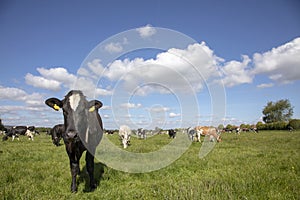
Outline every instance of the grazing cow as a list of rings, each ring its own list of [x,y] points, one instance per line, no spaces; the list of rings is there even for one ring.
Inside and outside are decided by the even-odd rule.
[[[146,132],[143,128],[139,128],[137,131],[137,136],[138,134],[139,138],[144,139],[146,139]]]
[[[255,133],[258,133],[258,129],[255,127],[251,127],[250,130],[251,131]]]
[[[27,126],[27,129],[25,134],[29,139],[30,140],[34,141],[32,140],[34,140],[33,137],[36,132],[35,127],[33,126]]]
[[[191,141],[194,141],[194,138],[196,134],[195,135],[196,132],[194,128],[189,127],[187,130],[188,136]]]
[[[130,128],[126,125],[122,125],[121,127],[120,125],[119,134],[121,141],[122,139],[123,148],[127,148],[130,143],[130,138],[131,132]]]
[[[112,134],[114,134],[115,131],[113,130],[106,130],[105,133],[109,135]]]
[[[202,136],[200,135],[206,136],[206,135],[210,137],[210,141],[213,141],[215,139],[218,141],[216,142],[221,142],[221,138],[220,135],[216,134],[218,133],[217,129],[213,127],[202,126],[198,126],[194,128],[194,129],[196,133],[197,141],[201,142],[200,136]]]
[[[53,144],[57,146],[60,146],[60,141],[63,136],[65,128],[64,129],[64,124],[58,124],[54,126],[50,131],[50,136],[51,134]]]
[[[66,149],[69,159],[72,178],[71,189],[72,193],[77,191],[76,178],[80,170],[79,162],[82,155],[86,149],[86,166],[89,177],[90,182],[89,183],[90,189],[93,190],[97,187],[94,177],[94,156],[97,146],[102,138],[103,131],[103,127],[102,120],[97,110],[102,107],[103,104],[97,100],[87,101],[86,98],[81,91],[77,90],[72,90],[61,100],[54,98],[50,98],[45,101],[46,105],[47,105],[57,111],[62,107],[64,119],[64,130],[62,135],[65,145]]]
[[[16,137],[19,141],[19,136],[21,135],[25,135],[29,138],[28,139],[33,141],[35,139],[33,139],[35,132],[35,127],[33,126],[14,126],[16,127],[11,127],[8,129],[6,135],[1,139],[4,141],[8,139],[8,137],[12,137],[12,142]]]
[[[175,138],[176,136],[176,131],[172,129],[168,130],[169,139],[170,138]]]
[[[236,127],[235,130],[237,135],[240,135],[241,131],[241,128],[240,127]]]

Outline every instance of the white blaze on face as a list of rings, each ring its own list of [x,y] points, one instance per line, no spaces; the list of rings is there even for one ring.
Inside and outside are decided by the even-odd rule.
[[[69,97],[69,102],[71,107],[73,111],[77,111],[76,110],[79,104],[80,100],[80,95],[78,94],[73,94],[73,95]]]

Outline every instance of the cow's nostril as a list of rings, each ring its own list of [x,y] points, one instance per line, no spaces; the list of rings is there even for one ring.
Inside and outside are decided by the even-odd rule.
[[[75,138],[77,136],[77,132],[73,131],[69,131],[71,132],[67,132],[67,136],[70,138]]]

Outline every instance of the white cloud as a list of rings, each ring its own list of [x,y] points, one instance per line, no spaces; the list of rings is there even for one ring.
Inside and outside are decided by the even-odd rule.
[[[43,97],[43,96],[37,93],[27,94],[24,90],[18,89],[20,88],[6,87],[0,86],[0,98],[1,100],[20,101],[25,103],[29,106],[39,106],[41,105],[41,101]]]
[[[222,68],[222,73],[224,76],[224,78],[222,80],[224,85],[230,87],[246,83],[252,83],[252,81],[254,77],[255,76],[251,75],[251,71],[248,66],[251,60],[250,60],[248,56],[243,56],[242,59],[243,59],[242,62],[236,61],[232,61],[225,63],[225,64]]]
[[[140,36],[140,37],[145,38],[146,38],[150,37],[156,33],[156,29],[149,24],[145,25],[147,26],[141,27],[136,29],[138,32]]]
[[[23,90],[18,88],[0,86],[0,100],[7,101],[6,105],[0,105],[0,112],[2,120],[5,125],[28,125],[28,124],[32,125],[34,120],[41,117],[37,117],[45,108],[43,95],[36,93],[29,94]]]
[[[142,107],[142,104],[138,103],[139,104],[129,103],[124,103],[120,105],[122,106],[121,107],[129,109],[134,108],[138,108]]]
[[[271,80],[275,81],[279,83],[290,83],[297,80],[300,80],[300,69],[299,71],[300,63],[300,38],[297,38],[287,43],[264,53],[258,53],[254,54],[253,58],[254,68],[252,72],[254,74],[267,74]]]
[[[257,85],[257,88],[269,88],[274,86],[274,84],[272,83],[265,83]]]
[[[99,59],[95,59],[91,62],[87,62],[89,63],[87,64],[89,69],[95,74],[98,76],[102,75],[103,71],[104,71],[104,67],[101,63],[101,60]]]
[[[66,87],[70,87],[76,80],[76,76],[68,72],[67,69],[59,67],[57,68],[52,68],[48,69],[42,68],[37,68],[37,71],[45,78],[50,80],[54,80],[63,83]]]
[[[171,112],[170,114],[169,112],[169,117],[172,118],[180,116],[180,113],[175,113]]]
[[[106,114],[104,114],[103,117],[104,118],[108,119],[109,117],[110,119],[110,116]]]
[[[151,112],[158,113],[162,112],[166,112],[170,110],[170,108],[161,106],[160,105],[156,105],[150,108],[147,109]]]
[[[25,77],[25,80],[27,84],[37,88],[47,89],[48,90],[57,91],[61,89],[61,83],[55,80],[50,80],[40,76],[35,76],[29,73],[27,73]]]
[[[117,60],[110,64],[109,68],[105,71],[104,75],[111,80],[116,81],[123,80],[126,90],[134,90],[139,86],[138,91],[141,95],[145,95],[149,92],[154,91],[158,91],[161,93],[167,93],[180,91],[183,92],[190,92],[193,90],[198,91],[203,88],[203,84],[211,78],[219,74],[215,72],[218,70],[217,66],[221,59],[214,55],[213,51],[203,42],[201,44],[197,43],[190,45],[185,49],[179,49],[173,48],[168,50],[167,52],[159,53],[155,59],[144,60],[143,58],[136,58],[132,60],[127,59],[121,60]],[[146,82],[147,86],[139,87],[140,85],[145,85]]]
[[[86,77],[79,77],[78,79],[77,77],[76,83],[71,89],[77,89],[82,91],[85,95],[89,97],[93,97],[104,96],[111,95],[112,93],[112,91],[97,87],[93,81],[93,80],[90,79]]]
[[[108,44],[104,47],[107,52],[112,53],[118,53],[123,51],[123,45],[122,47],[121,43],[117,42],[115,43],[110,43]]]
[[[24,100],[24,99],[27,94],[25,91],[17,88],[7,87],[0,86],[0,99],[13,100],[17,100],[21,101]]]
[[[72,85],[76,80],[76,76],[72,74],[71,74],[64,68],[58,67],[60,68],[52,68],[48,69],[42,68],[37,68],[37,70],[40,74],[42,76],[35,76],[29,73],[26,74],[25,79],[26,83],[35,87],[38,88],[48,89],[49,90],[56,91],[60,90],[62,85],[67,88],[70,88]]]
[[[82,90],[85,95],[89,97],[100,96],[104,96],[111,95],[113,92],[104,88],[101,88],[96,85],[95,76],[97,81],[104,68],[101,64],[101,60],[96,59],[89,63],[88,64],[88,68],[82,68],[78,71],[81,76],[77,77],[73,74],[69,73],[65,68],[52,68],[48,69],[42,68],[37,68],[37,70],[41,76],[35,76],[29,73],[26,74],[25,79],[27,84],[33,86],[37,88],[41,88],[54,91],[58,91],[62,89],[62,87],[69,89],[77,89]]]

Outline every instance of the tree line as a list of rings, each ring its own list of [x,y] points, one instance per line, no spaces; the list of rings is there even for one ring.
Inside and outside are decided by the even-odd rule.
[[[293,113],[293,108],[289,100],[287,99],[283,99],[275,102],[270,101],[267,104],[263,109],[262,114],[263,112],[263,116],[262,118],[263,122],[259,122],[258,121],[256,125],[245,124],[241,124],[240,127],[241,128],[249,129],[255,127],[259,130],[284,130],[288,129],[292,130],[296,129],[300,129],[300,119],[292,119]],[[219,125],[218,129],[224,129],[222,128],[230,129],[234,129],[236,126],[229,124],[225,127],[223,125]],[[3,126],[2,121],[0,118],[0,130],[4,130],[4,124]],[[49,128],[40,127],[41,131],[41,132],[49,130]]]
[[[287,130],[287,129],[291,130],[300,129],[300,119],[292,119],[293,113],[293,108],[289,100],[287,99],[283,99],[275,102],[271,101],[267,103],[267,105],[263,108],[262,113],[263,114],[262,121],[264,122],[257,122],[257,124],[241,124],[239,127],[242,129],[250,129],[255,127],[259,130]],[[223,128],[225,128],[229,130],[234,130],[237,126],[229,124]],[[221,125],[220,124],[219,128],[223,126]]]

